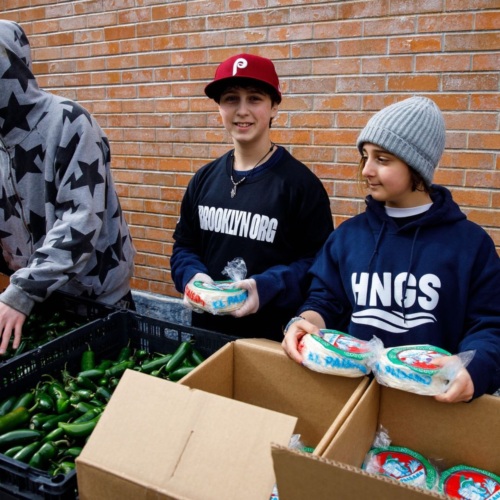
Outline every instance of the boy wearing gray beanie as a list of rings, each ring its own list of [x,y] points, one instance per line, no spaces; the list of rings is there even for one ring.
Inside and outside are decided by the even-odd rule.
[[[438,347],[454,355],[467,352],[474,353],[471,362],[462,367],[443,393],[434,396],[438,401],[447,402],[469,401],[486,393],[494,393],[500,385],[500,260],[491,237],[478,225],[468,220],[445,187],[433,183],[433,175],[444,150],[445,128],[441,111],[432,100],[419,96],[403,100],[385,108],[374,115],[360,133],[356,143],[361,156],[360,170],[369,192],[366,198],[366,211],[341,224],[330,236],[317,257],[310,271],[313,277],[306,301],[289,322],[282,345],[286,353],[297,362],[302,362],[299,344],[305,334],[320,334],[320,329],[335,329],[366,341],[376,337],[381,340],[386,348],[422,344]],[[440,366],[454,360],[457,356],[446,356],[432,361]]]

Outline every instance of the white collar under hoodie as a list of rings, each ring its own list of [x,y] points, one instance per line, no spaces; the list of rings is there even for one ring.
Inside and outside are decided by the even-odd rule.
[[[112,304],[117,302],[129,292],[135,252],[113,183],[110,167],[110,152],[108,140],[95,119],[79,103],[41,90],[32,71],[30,44],[20,25],[10,21],[0,20],[0,243],[2,252],[0,267],[11,275],[10,286],[0,295],[0,301],[28,315],[35,302],[42,302],[57,289]]]

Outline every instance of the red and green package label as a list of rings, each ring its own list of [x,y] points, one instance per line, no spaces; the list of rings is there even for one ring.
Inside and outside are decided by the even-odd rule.
[[[335,330],[323,329],[321,331],[322,336],[315,339],[328,349],[346,357],[361,360],[371,356],[372,352],[370,345],[368,342],[358,339],[348,334],[339,332]]]
[[[500,476],[494,474],[480,469],[463,465],[459,465],[447,470],[442,473],[440,481],[440,492],[441,492],[452,498],[468,500],[500,500]]]
[[[369,453],[369,459],[362,467],[369,472],[374,472],[397,480],[403,483],[419,487],[426,487],[430,489],[434,488],[437,478],[437,474],[435,469],[422,455],[407,448],[392,446],[372,449]]]
[[[438,372],[441,368],[433,363],[434,359],[445,356],[452,356],[449,352],[437,347],[429,345],[411,345],[407,346],[396,347],[388,350],[387,357],[393,364],[407,367],[416,372],[428,375],[432,375]]]

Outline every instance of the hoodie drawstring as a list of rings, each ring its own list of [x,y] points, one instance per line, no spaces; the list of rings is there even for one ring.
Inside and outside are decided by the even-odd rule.
[[[374,250],[370,258],[368,265],[368,272],[370,272],[372,262],[378,253],[378,251],[386,225],[386,221],[383,221],[382,226],[376,240]]]
[[[404,282],[402,293],[402,308],[403,320],[405,320],[405,316],[406,310],[405,306],[406,294],[411,268],[412,268],[414,251],[416,243],[421,228],[420,226],[416,229],[412,243],[410,254],[410,258],[407,273],[406,279]]]

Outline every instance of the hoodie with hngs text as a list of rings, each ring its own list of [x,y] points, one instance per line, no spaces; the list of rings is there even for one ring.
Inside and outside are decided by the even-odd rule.
[[[483,228],[469,220],[453,200],[449,190],[441,186],[433,185],[432,206],[423,216],[400,227],[386,212],[383,204],[368,197],[366,211],[342,224],[330,236],[311,269],[313,278],[307,299],[298,312],[314,310],[324,318],[327,328],[340,330],[363,340],[380,339],[386,347],[426,344],[443,348],[453,354],[464,353],[474,354],[467,368],[474,384],[474,397],[495,392],[500,386],[500,260],[492,240]]]
[[[31,52],[29,42],[24,31],[17,23],[0,20],[0,238],[2,271],[10,275],[10,284],[0,296],[0,301],[25,314],[29,314],[34,304],[46,300],[56,289],[113,305],[129,292],[135,252],[127,224],[124,218],[111,176],[109,142],[95,119],[78,103],[40,89],[32,71]]]

